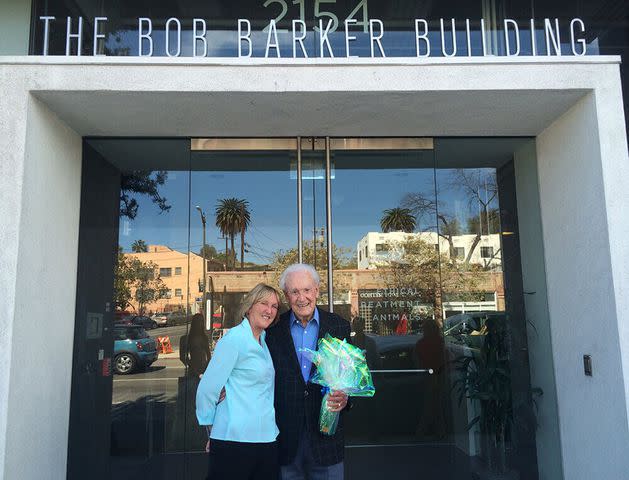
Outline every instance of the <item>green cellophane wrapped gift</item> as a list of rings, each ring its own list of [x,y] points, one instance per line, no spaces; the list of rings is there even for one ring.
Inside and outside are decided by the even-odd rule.
[[[321,432],[326,435],[331,435],[335,433],[339,417],[339,412],[330,411],[327,406],[327,401],[330,391],[342,391],[349,396],[362,397],[371,397],[375,394],[375,390],[370,372],[363,351],[347,342],[327,334],[319,340],[317,350],[301,349],[312,361],[316,368],[316,372],[309,381],[326,387],[327,391],[322,401],[319,423]]]

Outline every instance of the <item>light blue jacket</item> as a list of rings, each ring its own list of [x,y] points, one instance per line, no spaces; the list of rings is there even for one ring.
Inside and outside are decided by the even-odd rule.
[[[275,441],[279,432],[275,421],[274,398],[274,379],[275,373],[271,357],[265,341],[266,332],[262,332],[259,343],[255,340],[249,321],[245,318],[241,324],[231,329],[218,341],[213,355],[198,387],[196,398],[196,414],[200,425],[212,425],[211,438],[232,441],[266,443]],[[224,386],[226,393],[225,399],[217,404],[220,392]]]

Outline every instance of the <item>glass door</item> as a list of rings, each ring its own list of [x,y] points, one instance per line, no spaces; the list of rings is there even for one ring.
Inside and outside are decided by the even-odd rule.
[[[133,478],[139,474],[160,478],[202,478],[206,472],[205,435],[196,422],[194,401],[198,381],[216,341],[238,322],[237,307],[244,294],[261,281],[276,285],[285,266],[300,261],[315,265],[322,279],[318,305],[351,321],[351,341],[365,350],[377,391],[375,398],[357,399],[346,417],[347,478],[376,478],[384,464],[390,478],[465,478],[489,465],[517,472],[521,478],[537,478],[533,398],[536,393],[530,386],[516,203],[514,153],[527,139],[471,139],[294,137],[290,138],[151,139],[91,139],[86,141],[81,232],[81,274],[77,296],[89,315],[77,314],[69,477],[80,478],[98,463],[100,478]],[[91,330],[82,322],[94,318],[103,304],[102,329]],[[91,443],[110,440],[108,449],[87,448]],[[492,364],[498,374],[486,374]]]
[[[514,470],[526,478],[536,478],[534,426],[531,422],[532,394],[529,379],[517,228],[513,152],[519,139],[389,139],[327,138],[325,157],[330,171],[328,244],[333,250],[332,309],[351,321],[353,342],[365,350],[376,388],[375,398],[356,399],[353,410],[346,417],[347,468],[350,477],[373,478],[380,465],[387,464],[387,474],[394,478],[465,478],[486,468]]]
[[[376,461],[386,464],[392,478],[403,478],[414,472],[415,464],[407,460],[423,453],[412,448],[417,445],[444,443],[446,435],[445,409],[440,415],[442,403],[439,374],[444,362],[444,351],[438,347],[441,337],[439,324],[440,308],[439,268],[437,244],[437,214],[434,208],[418,216],[408,204],[412,200],[434,204],[436,195],[434,169],[435,162],[433,140],[428,138],[380,139],[345,138],[330,140],[330,155],[335,171],[331,193],[333,245],[343,256],[343,262],[334,268],[334,309],[352,323],[352,342],[365,350],[376,388],[375,398],[355,400],[353,409],[347,417],[348,474],[370,478]],[[443,473],[451,462],[451,452],[432,449],[433,458],[421,469],[423,473],[437,463]],[[425,360],[418,354],[429,322],[434,322],[437,340],[427,346]],[[436,459],[435,453],[446,456]]]
[[[297,261],[297,139],[224,139],[147,139],[94,139],[89,142],[116,172],[120,195],[120,217],[116,249],[118,260],[115,275],[112,339],[103,354],[112,359],[111,394],[107,412],[91,412],[94,417],[108,419],[111,440],[107,451],[111,474],[103,473],[101,478],[135,478],[139,475],[154,478],[204,478],[207,472],[206,435],[195,419],[195,398],[200,374],[204,371],[216,341],[239,321],[237,310],[243,295],[259,282],[277,284],[281,264]],[[77,452],[84,448],[77,443]]]
[[[190,270],[189,285],[196,292],[190,308],[191,320],[204,321],[210,351],[225,332],[239,323],[238,311],[242,297],[259,283],[278,284],[281,266],[297,261],[297,143],[295,138],[259,139],[255,138],[223,138],[219,139],[192,139],[191,144],[189,259],[197,268]],[[207,459],[205,453],[206,434],[197,424],[194,401],[200,375],[205,369],[208,360],[196,361],[191,350],[186,359],[186,405],[180,410],[185,413],[185,452],[198,452],[197,458]],[[202,466],[192,454],[190,468],[191,477],[203,479]],[[190,329],[181,333],[187,335],[186,343],[192,343],[193,328],[192,322]]]

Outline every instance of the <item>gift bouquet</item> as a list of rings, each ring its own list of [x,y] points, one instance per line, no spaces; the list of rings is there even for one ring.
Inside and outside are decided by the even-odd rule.
[[[320,431],[326,435],[334,435],[338,423],[339,412],[330,411],[328,407],[327,402],[330,391],[341,391],[350,396],[372,397],[375,393],[372,377],[366,362],[364,352],[360,349],[343,340],[327,335],[319,340],[317,350],[301,349],[311,360],[316,367],[316,372],[309,381],[323,386],[325,392],[322,402],[319,421]]]

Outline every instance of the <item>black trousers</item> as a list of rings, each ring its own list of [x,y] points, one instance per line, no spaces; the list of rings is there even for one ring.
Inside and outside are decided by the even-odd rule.
[[[209,466],[208,480],[274,480],[279,478],[279,472],[277,442],[263,443],[236,442],[211,439],[210,443]]]

